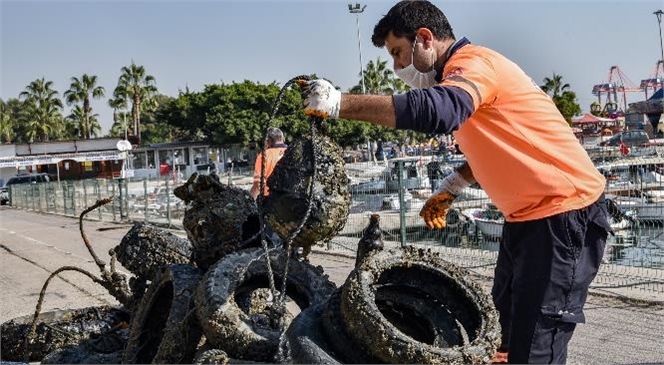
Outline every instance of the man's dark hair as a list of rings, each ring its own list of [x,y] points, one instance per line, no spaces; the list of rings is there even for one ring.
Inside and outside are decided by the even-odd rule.
[[[386,38],[391,31],[395,37],[406,37],[414,40],[418,29],[423,27],[429,29],[435,37],[442,40],[448,38],[455,39],[453,30],[443,12],[434,5],[428,1],[420,0],[403,0],[392,7],[387,14],[376,24],[372,37],[372,41],[375,46],[380,48],[384,47]]]

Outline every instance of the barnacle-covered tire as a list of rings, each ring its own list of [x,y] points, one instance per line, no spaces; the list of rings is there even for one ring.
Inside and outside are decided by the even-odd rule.
[[[323,332],[323,324],[322,326],[323,314],[326,306],[324,303],[309,307],[298,314],[285,332],[285,340],[280,345],[285,358],[280,360],[280,362],[299,364],[338,364],[342,363],[328,344],[328,340]]]
[[[286,239],[301,223],[309,206],[309,183],[313,177],[313,207],[306,222],[291,244],[295,247],[303,247],[305,256],[313,245],[327,242],[339,232],[345,224],[350,210],[349,180],[346,173],[341,148],[328,137],[321,134],[299,139],[290,144],[284,155],[276,165],[267,182],[270,192],[263,204],[267,222],[282,239]],[[316,173],[314,177],[314,165],[313,152],[316,157],[315,163]]]
[[[260,361],[272,361],[278,347],[280,333],[279,329],[256,323],[249,314],[238,305],[238,293],[259,288],[269,288],[267,262],[264,250],[260,248],[254,248],[241,251],[228,255],[209,268],[197,289],[196,298],[197,314],[205,336],[212,346],[223,350],[233,358]],[[288,263],[288,276],[286,280],[286,294],[302,309],[324,302],[336,287],[323,272],[322,267],[316,267],[308,263],[290,259]],[[281,249],[272,249],[270,253],[270,262],[277,288],[281,288],[286,261],[286,252]]]
[[[471,363],[487,363],[497,347],[500,332],[497,319],[497,314],[491,300],[478,285],[470,280],[467,271],[442,259],[438,255],[428,251],[411,247],[374,252],[352,271],[342,288],[341,307],[346,327],[350,336],[362,349],[383,362],[394,363],[464,364]],[[444,343],[437,345],[423,342],[404,333],[382,313],[377,301],[377,291],[383,285],[401,285],[420,292],[444,306],[467,337],[465,342],[452,346]]]
[[[138,277],[147,280],[151,280],[159,271],[163,266],[173,264],[186,264],[190,262],[193,250],[192,244],[186,239],[177,236],[165,230],[143,222],[137,222],[132,227],[122,239],[119,245],[113,248],[119,262],[126,268]]]
[[[4,361],[24,361],[27,357],[28,361],[41,361],[46,354],[71,345],[76,345],[87,338],[93,333],[105,331],[129,321],[129,313],[123,309],[106,306],[64,310],[57,310],[40,313],[37,323],[34,340],[29,343],[27,350],[23,346],[25,338],[29,331],[33,318],[33,314],[15,318],[0,324],[0,359]]]
[[[165,266],[162,270],[154,279],[145,294],[136,313],[132,317],[129,338],[123,357],[123,363],[138,363],[142,364],[151,363],[188,363],[192,361],[201,335],[200,328],[193,313],[193,294],[201,276],[200,271],[192,266],[180,264]]]

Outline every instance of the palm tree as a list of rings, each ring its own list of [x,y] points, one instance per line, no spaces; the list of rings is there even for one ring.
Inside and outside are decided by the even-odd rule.
[[[72,110],[72,113],[66,118],[68,122],[72,123],[76,126],[74,136],[86,139],[90,139],[90,136],[98,137],[101,131],[101,127],[98,119],[99,115],[86,113],[80,105],[76,105]]]
[[[128,118],[128,113],[123,112],[114,113],[114,122],[107,136],[114,137],[122,137],[126,139],[127,137],[128,124],[130,123],[130,118]]]
[[[26,135],[28,142],[41,141],[48,141],[50,136],[55,136],[62,127],[63,121],[61,110],[63,106],[57,91],[53,90],[53,82],[42,78],[32,81],[18,97],[25,101],[24,110],[27,120],[26,131]]]
[[[544,85],[540,86],[542,90],[546,93],[552,92],[554,98],[558,96],[563,92],[570,88],[570,85],[566,83],[563,84],[562,75],[559,75],[554,72],[552,78],[546,77],[544,79]]]
[[[11,118],[10,111],[8,105],[4,101],[0,99],[0,142],[5,143],[11,143],[13,139],[14,135],[13,127],[14,123],[13,119]]]
[[[140,120],[141,108],[145,106],[149,108],[153,106],[152,98],[157,92],[155,78],[151,75],[146,74],[144,66],[139,66],[133,63],[128,67],[122,67],[121,71],[122,73],[118,80],[118,84],[114,92],[114,97],[125,100],[131,101],[131,110],[133,126],[133,133],[140,139],[141,134],[140,129]]]
[[[121,97],[114,97],[108,100],[108,104],[113,110],[113,125],[114,125],[119,122],[119,116],[123,110],[127,109],[127,100]]]
[[[397,87],[401,87],[403,83],[399,84],[400,80],[396,78],[394,72],[388,67],[387,62],[378,57],[375,62],[372,59],[367,65],[360,77],[363,77],[366,92],[371,94],[390,95],[397,91]],[[362,87],[361,82],[359,84],[350,89],[350,93],[362,93]]]
[[[73,77],[71,79],[71,84],[69,90],[65,91],[64,96],[68,105],[70,105],[82,102],[81,117],[78,121],[81,125],[80,130],[82,139],[90,139],[92,130],[91,122],[92,110],[90,103],[90,98],[98,99],[105,96],[105,90],[102,86],[97,86],[97,75],[91,75],[83,74],[81,78]]]

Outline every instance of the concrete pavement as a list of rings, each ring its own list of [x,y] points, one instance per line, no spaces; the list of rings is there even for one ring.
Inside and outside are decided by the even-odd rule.
[[[78,229],[78,220],[66,217],[27,212],[3,206],[0,211],[0,323],[15,317],[33,313],[42,285],[51,272],[64,265],[78,266],[98,276],[99,271],[85,248]],[[627,364],[664,363],[664,304],[653,301],[640,301],[613,295],[605,296],[595,294],[590,296],[586,310],[587,324],[579,326],[570,345],[569,364]],[[114,299],[102,288],[83,275],[75,272],[62,274],[62,278],[54,279],[48,289],[43,307],[44,311],[60,308],[73,308],[113,303]],[[86,233],[97,254],[108,263],[108,250],[118,244],[130,226],[87,220],[84,224]],[[341,285],[352,268],[355,259],[349,255],[331,254],[321,249],[314,252],[311,257],[312,264],[321,265],[333,281]],[[492,282],[490,277],[478,275],[474,278],[487,290]]]

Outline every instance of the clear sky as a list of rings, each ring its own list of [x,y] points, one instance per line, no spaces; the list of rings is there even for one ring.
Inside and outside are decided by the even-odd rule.
[[[173,97],[187,86],[193,91],[201,90],[205,84],[249,80],[262,83],[276,82],[282,84],[295,75],[316,73],[346,90],[359,82],[359,59],[356,16],[348,12],[348,1],[103,1],[0,1],[0,99],[17,97],[29,82],[42,77],[53,81],[60,94],[68,89],[71,77],[86,73],[96,75],[109,96],[115,87],[122,67],[134,61],[155,77],[160,92]],[[592,85],[608,81],[610,67],[616,64],[636,87],[640,80],[651,77],[660,54],[658,21],[653,12],[664,7],[662,0],[602,1],[511,1],[435,0],[435,4],[445,12],[458,38],[466,36],[474,43],[495,49],[517,63],[538,83],[554,72],[560,74],[576,93],[584,112],[596,97],[591,94]],[[376,58],[389,59],[386,50],[373,47],[370,38],[375,24],[395,2],[374,0],[361,2],[368,6],[360,16],[360,27],[363,64]],[[105,100],[93,102],[93,107],[100,116],[104,134],[112,125],[112,112]],[[643,93],[632,93],[628,101],[643,100]]]

